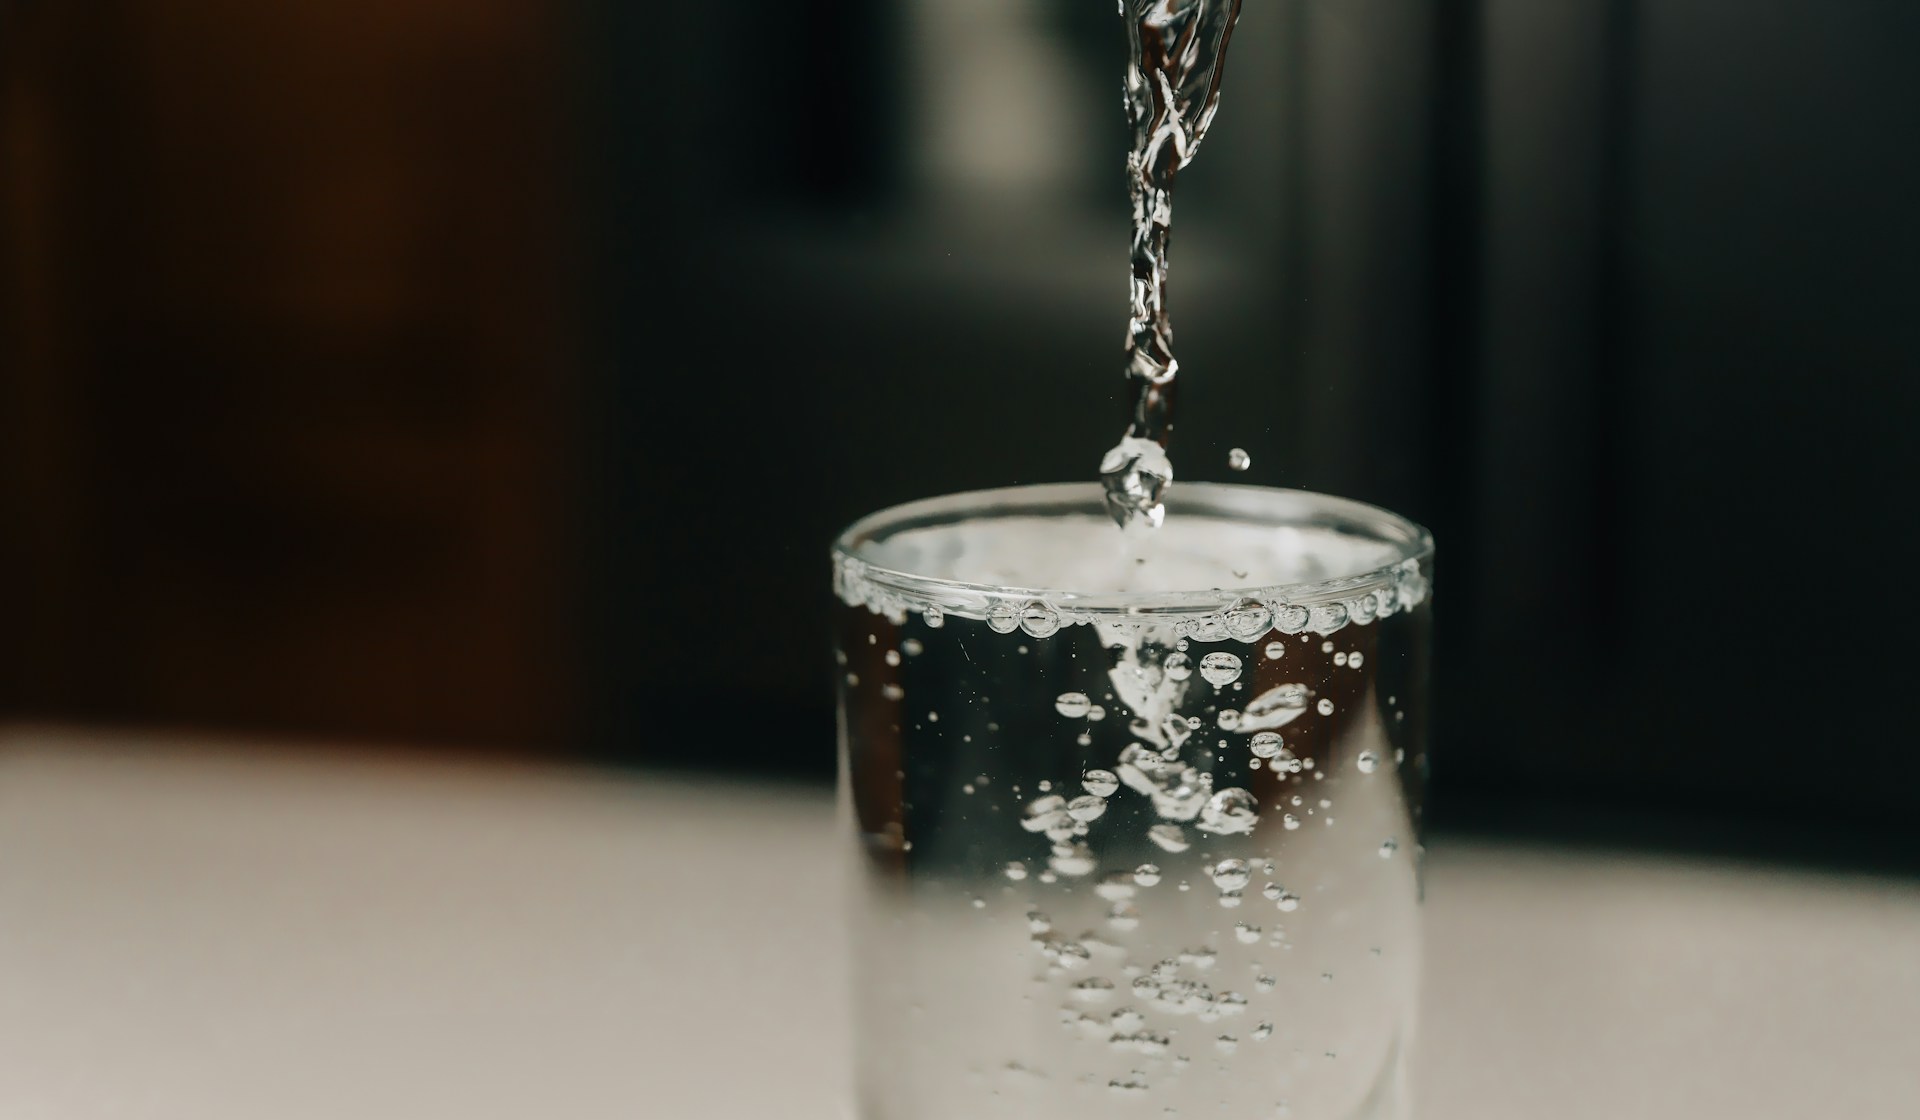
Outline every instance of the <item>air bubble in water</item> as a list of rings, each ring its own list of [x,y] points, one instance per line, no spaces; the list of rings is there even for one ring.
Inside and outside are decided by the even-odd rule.
[[[1276,732],[1264,731],[1254,735],[1249,745],[1250,752],[1257,758],[1268,759],[1278,756],[1285,748],[1282,736]]]
[[[1061,624],[1060,615],[1043,601],[1033,600],[1024,607],[1020,614],[1018,624],[1023,631],[1034,638],[1046,638],[1057,632]]]
[[[1196,827],[1205,832],[1224,835],[1238,834],[1252,831],[1258,820],[1258,802],[1249,791],[1238,788],[1228,788],[1214,793],[1201,812],[1201,820]]]
[[[1238,890],[1228,890],[1219,892],[1217,899],[1218,905],[1222,908],[1231,909],[1238,908],[1242,903],[1242,892]]]
[[[1223,709],[1218,713],[1216,721],[1220,729],[1226,731],[1233,731],[1241,729],[1243,713],[1235,709]]]
[[[1363,654],[1357,651],[1348,655],[1348,666],[1354,669],[1358,669],[1363,665]]]
[[[1335,706],[1331,700],[1323,697],[1316,705],[1316,709],[1321,716],[1329,716],[1333,714]]]
[[[1060,827],[1063,821],[1071,821],[1066,812],[1066,799],[1057,795],[1049,795],[1035,799],[1025,809],[1022,827],[1029,832],[1041,832]]]
[[[1267,658],[1271,660],[1277,660],[1283,657],[1285,652],[1285,644],[1279,641],[1273,641],[1268,643],[1264,648],[1264,653]]]
[[[1145,1024],[1145,1017],[1139,1012],[1131,1008],[1121,1008],[1112,1013],[1108,1021],[1110,1028],[1115,1032],[1125,1033],[1140,1030]],[[1141,993],[1141,985],[1137,980],[1133,986],[1135,993]],[[1154,981],[1148,980],[1149,987],[1154,987]]]
[[[1172,853],[1182,852],[1190,848],[1190,843],[1181,827],[1177,824],[1163,823],[1152,826],[1148,831],[1148,838],[1163,850]]]
[[[1049,866],[1053,871],[1062,876],[1077,877],[1089,874],[1096,868],[1097,862],[1090,848],[1083,843],[1057,844],[1049,860]]]
[[[1379,762],[1379,757],[1375,752],[1368,750],[1360,753],[1356,760],[1356,767],[1362,774],[1371,774],[1377,769]]]
[[[1298,909],[1301,899],[1297,894],[1283,888],[1279,893],[1276,899],[1276,908],[1283,912],[1292,912]]]
[[[1309,615],[1309,627],[1318,633],[1325,634],[1333,632],[1345,626],[1350,618],[1347,608],[1339,603],[1311,608]]]
[[[1157,884],[1161,879],[1161,872],[1158,866],[1150,863],[1146,863],[1138,866],[1133,873],[1134,882],[1141,887],[1151,887]]]
[[[1334,653],[1333,660],[1336,667],[1344,667],[1347,663],[1347,654],[1344,652]]]
[[[1247,703],[1241,715],[1238,728],[1244,732],[1275,729],[1286,725],[1304,713],[1308,698],[1308,688],[1302,683],[1286,683],[1269,688]]]
[[[1109,1081],[1109,1089],[1115,1096],[1132,1097],[1143,1095],[1149,1090],[1150,1086],[1140,1071],[1134,1071],[1124,1079],[1113,1079]]]
[[[883,656],[883,659],[887,665],[897,667],[901,662],[901,657],[898,651],[894,650],[887,650]]]
[[[1156,812],[1163,818],[1178,821],[1188,821],[1199,815],[1212,792],[1212,776],[1191,766],[1181,768],[1176,775],[1170,769],[1151,795]]]
[[[1270,975],[1262,974],[1256,978],[1255,986],[1258,991],[1264,993],[1273,991],[1277,987],[1278,979]]]
[[[1007,879],[1017,882],[1025,880],[1028,875],[1028,870],[1024,863],[1017,861],[1012,861],[1005,865],[1004,872]]]
[[[1060,715],[1073,719],[1085,717],[1091,709],[1091,700],[1084,692],[1064,692],[1056,698],[1055,706]]]
[[[1089,794],[1074,799],[1068,803],[1067,811],[1072,818],[1078,821],[1089,822],[1096,820],[1106,812],[1107,801],[1102,797]]]
[[[1260,940],[1262,932],[1260,927],[1244,923],[1236,923],[1235,935],[1237,940],[1243,944],[1254,944]]]
[[[924,651],[924,646],[918,639],[908,638],[901,643],[901,649],[908,657],[915,657],[921,655]]]
[[[1250,881],[1250,870],[1244,859],[1230,858],[1221,861],[1212,868],[1211,877],[1216,887],[1222,890],[1242,890]]]
[[[1231,1016],[1241,1014],[1247,1009],[1248,1001],[1246,997],[1236,992],[1229,991],[1220,995],[1214,1002],[1214,1008],[1221,1016]]]
[[[1228,633],[1237,639],[1249,642],[1264,634],[1272,627],[1272,611],[1257,599],[1242,598],[1225,612],[1224,621]]]
[[[1029,931],[1033,933],[1045,933],[1052,929],[1051,917],[1040,911],[1034,910],[1028,912],[1026,916]]]
[[[1223,687],[1237,679],[1241,675],[1242,665],[1241,659],[1234,654],[1223,651],[1215,651],[1205,655],[1200,661],[1200,673],[1205,680],[1216,687]]]
[[[1162,663],[1162,668],[1166,678],[1175,681],[1184,681],[1191,677],[1193,670],[1191,659],[1183,653],[1175,652],[1167,656]]]
[[[1082,784],[1087,793],[1100,798],[1111,797],[1119,788],[1119,779],[1110,771],[1102,769],[1093,769],[1085,772],[1082,779]]]
[[[1108,913],[1107,920],[1109,927],[1120,932],[1128,932],[1138,927],[1140,920],[1140,913],[1134,903],[1122,900],[1113,904]]]
[[[1072,990],[1072,997],[1081,1003],[1095,1003],[1106,1002],[1114,997],[1114,986],[1111,981],[1103,978],[1090,978],[1076,983]]]
[[[1270,1038],[1274,1031],[1274,1027],[1272,1023],[1268,1022],[1262,1022],[1256,1027],[1252,1033],[1252,1037],[1257,1040],[1264,1040]]]
[[[1094,893],[1106,901],[1122,901],[1133,897],[1137,890],[1137,882],[1133,875],[1122,871],[1108,873],[1094,888]]]
[[[1389,837],[1380,845],[1379,854],[1382,859],[1390,859],[1397,850],[1398,846],[1396,838]]]
[[[1251,457],[1248,452],[1241,448],[1236,447],[1231,449],[1228,454],[1228,465],[1230,469],[1238,472],[1247,470],[1251,464]]]
[[[1089,709],[1087,716],[1088,720],[1097,722],[1106,718],[1107,712],[1103,705],[1094,704]]]
[[[1138,792],[1149,795],[1158,793],[1171,763],[1157,751],[1138,742],[1123,748],[1119,756],[1117,766],[1119,780]]]
[[[1009,634],[1019,627],[1020,623],[1019,613],[1012,605],[1004,603],[996,603],[988,610],[987,623],[994,632],[1002,634]]]
[[[1283,814],[1282,822],[1285,829],[1289,831],[1297,830],[1301,825],[1300,820],[1291,813]]]
[[[1235,1036],[1223,1034],[1216,1039],[1216,1047],[1222,1054],[1233,1054],[1239,1045]]]

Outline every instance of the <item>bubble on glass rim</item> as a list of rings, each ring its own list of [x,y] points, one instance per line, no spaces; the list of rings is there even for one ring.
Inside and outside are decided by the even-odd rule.
[[[1273,618],[1272,611],[1257,599],[1242,598],[1225,612],[1224,620],[1227,631],[1236,639],[1251,642],[1271,629]]]
[[[1285,634],[1296,634],[1306,629],[1310,620],[1310,612],[1306,607],[1288,604],[1278,607],[1275,611],[1275,628]]]
[[[1224,651],[1215,651],[1205,655],[1200,662],[1200,673],[1205,680],[1217,688],[1222,687],[1238,679],[1242,670],[1242,661],[1237,655]]]
[[[1349,622],[1349,612],[1342,603],[1312,607],[1309,613],[1309,626],[1315,633],[1326,634],[1334,632],[1344,627]]]
[[[1011,605],[1006,603],[996,603],[988,610],[986,622],[994,632],[1001,634],[1010,634],[1020,626],[1019,612]]]
[[[1032,600],[1020,611],[1018,625],[1028,635],[1035,638],[1045,638],[1051,636],[1058,631],[1061,625],[1061,618],[1055,610],[1042,600]]]
[[[1083,718],[1090,712],[1092,705],[1090,697],[1084,692],[1071,691],[1062,693],[1056,698],[1055,705],[1057,711],[1064,717],[1074,719]]]

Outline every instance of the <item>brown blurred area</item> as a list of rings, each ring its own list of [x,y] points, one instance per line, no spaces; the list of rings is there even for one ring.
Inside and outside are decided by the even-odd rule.
[[[110,2],[0,7],[0,610],[0,714],[512,745],[562,744],[576,730],[574,464],[569,445],[577,377],[569,312],[562,7],[522,0],[299,0],[265,5],[186,0],[160,5]]]

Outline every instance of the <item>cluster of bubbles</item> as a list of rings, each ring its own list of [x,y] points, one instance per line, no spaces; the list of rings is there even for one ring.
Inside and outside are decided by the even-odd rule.
[[[1223,608],[1176,622],[1176,636],[1204,642],[1235,640],[1252,643],[1269,633],[1329,635],[1350,625],[1363,625],[1416,607],[1430,596],[1430,584],[1416,560],[1408,560],[1368,577],[1365,591],[1276,587],[1268,591],[1257,588]],[[1067,609],[1044,599],[975,592],[963,596],[938,586],[902,588],[896,575],[879,576],[872,564],[849,555],[837,555],[832,573],[835,595],[846,604],[871,611],[901,626],[916,612],[929,628],[940,629],[950,614],[983,620],[998,634],[1021,632],[1032,638],[1048,638],[1065,626],[1114,620],[1096,611]],[[1278,657],[1273,643],[1266,648],[1268,657]],[[1295,603],[1296,596],[1313,600]]]

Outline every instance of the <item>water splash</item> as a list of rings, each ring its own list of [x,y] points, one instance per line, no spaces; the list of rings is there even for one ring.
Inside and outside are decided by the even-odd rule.
[[[1138,519],[1157,527],[1164,518],[1164,494],[1174,475],[1164,448],[1171,434],[1173,397],[1178,366],[1172,350],[1172,331],[1167,305],[1167,260],[1175,176],[1193,160],[1215,114],[1227,47],[1241,8],[1241,0],[1119,0],[1132,48],[1125,81],[1125,108],[1134,139],[1127,167],[1133,209],[1127,375],[1134,392],[1132,417],[1122,440],[1103,457],[1101,472],[1109,513],[1124,528]]]

